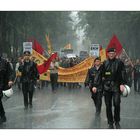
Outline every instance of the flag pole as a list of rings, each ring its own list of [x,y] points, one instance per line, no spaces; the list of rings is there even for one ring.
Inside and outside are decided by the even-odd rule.
[[[124,48],[123,50],[125,54],[129,59],[131,63],[132,67],[134,67],[134,66],[130,58],[127,54]]]
[[[44,51],[50,58],[51,55],[45,50]]]

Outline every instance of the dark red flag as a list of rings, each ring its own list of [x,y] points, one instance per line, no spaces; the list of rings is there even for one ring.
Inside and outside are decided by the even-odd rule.
[[[106,49],[106,53],[108,49],[112,47],[116,49],[116,52],[117,56],[121,54],[119,53],[121,53],[123,48],[116,35],[114,35],[110,41]]]
[[[37,67],[39,74],[41,74],[45,72],[49,69],[51,61],[55,59],[57,57],[57,53],[55,53],[51,55],[47,61],[43,61],[45,62],[41,65],[37,66]]]
[[[99,48],[100,52],[102,50],[102,46],[100,44]]]
[[[42,55],[44,51],[44,49],[34,38],[33,47],[32,48],[40,54]]]

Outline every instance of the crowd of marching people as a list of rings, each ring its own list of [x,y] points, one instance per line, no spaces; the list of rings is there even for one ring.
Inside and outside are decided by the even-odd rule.
[[[119,91],[123,91],[124,87],[123,85],[127,83],[128,87],[132,87],[134,83],[134,89],[135,93],[140,93],[140,59],[131,60],[130,58],[121,57],[121,60],[115,57],[115,50],[116,49],[112,48],[108,50],[108,57],[107,61],[101,63],[101,59],[97,57],[94,61],[94,64],[88,72],[87,77],[85,81],[85,85],[89,87],[92,96],[91,96],[94,102],[96,110],[95,117],[100,117],[102,102],[102,97],[104,94],[105,100],[107,117],[109,128],[114,128],[114,123],[117,128],[121,128],[119,123],[120,121],[120,96]],[[59,66],[65,68],[69,68],[78,64],[82,61],[78,56],[74,58],[69,58],[65,57],[59,58],[58,57],[51,62],[49,70],[50,70],[50,81],[41,81],[39,75],[37,68],[37,63],[35,63],[35,57],[31,56],[30,52],[26,51],[21,58],[20,56],[15,64],[11,59],[4,60],[4,59],[0,57],[0,62],[2,63],[0,69],[1,74],[0,81],[0,94],[4,88],[4,84],[11,86],[15,84],[16,88],[17,88],[23,92],[23,96],[24,108],[26,110],[33,107],[32,103],[33,95],[35,88],[39,88],[40,90],[46,87],[46,89],[50,83],[53,94],[54,93],[57,93],[57,89],[62,86],[70,89],[79,88],[82,86],[80,83],[58,83],[58,72]],[[6,118],[3,106],[1,99],[0,101],[0,112],[1,122],[6,122]],[[113,98],[114,115],[112,111],[112,100]],[[7,77],[7,81],[3,80],[6,72]],[[2,98],[2,94],[1,94],[0,99]],[[3,67],[5,70],[7,71],[3,71]],[[123,72],[125,68],[125,73]]]
[[[6,58],[6,59],[9,63],[13,72],[15,77],[14,82],[16,86],[17,86],[20,91],[21,89],[21,72],[18,70],[20,69],[18,69],[24,58],[24,56],[21,56],[16,59]],[[72,58],[63,57],[56,60],[59,64],[59,66],[65,68],[69,68],[74,66],[80,63],[81,61],[81,59],[77,56],[78,57]],[[47,81],[40,80],[40,83],[35,85],[35,88],[43,89],[44,87],[48,87],[48,84],[51,82]],[[80,85],[76,83],[72,84],[68,83],[58,83],[57,86],[66,86],[71,88],[78,87],[74,85]],[[35,57],[31,56],[30,57],[31,61],[34,61],[35,59]]]
[[[134,89],[135,93],[139,93],[140,91],[140,59],[130,59],[123,57],[120,59],[124,62],[127,76],[127,84],[130,86],[128,87],[132,87],[132,84],[134,84]],[[56,60],[59,66],[65,68],[69,68],[74,66],[80,63],[81,61],[80,57],[76,56],[78,57],[72,58],[63,57]],[[16,64],[14,63],[9,59],[7,59],[10,64],[13,71],[15,70],[16,75],[15,82],[19,90],[21,89],[21,74],[18,69],[19,66],[22,61],[23,57],[19,57]],[[62,87],[60,86],[68,87],[70,89],[82,87],[80,83],[58,83],[57,81],[56,87]],[[35,85],[35,88],[43,89],[44,87],[48,87],[48,86],[50,82],[48,81],[39,80],[41,81],[39,83]],[[58,76],[54,77],[56,78],[51,78],[54,82],[55,80],[53,79],[58,79]],[[33,61],[36,59],[33,57],[31,57],[31,60]]]
[[[131,88],[133,83],[134,83],[134,88],[135,92],[139,92],[140,90],[140,79],[139,81],[140,73],[140,59],[135,59],[121,58],[122,62],[123,61],[125,65],[128,83],[128,84]],[[24,56],[22,56],[17,59],[18,60],[13,61],[13,59],[9,58],[7,58],[8,63],[9,62],[12,69],[15,73],[16,77],[15,79],[15,83],[19,90],[21,89],[21,79],[20,81],[21,74],[18,69],[19,66],[22,61],[23,57]],[[74,66],[80,63],[81,61],[80,57],[76,56],[78,57],[73,58],[69,58],[65,57],[59,58],[57,61],[59,62],[59,66],[65,68],[69,68]],[[79,87],[80,84],[74,83],[75,84],[65,83],[59,83],[57,84],[58,86],[71,87],[69,88]],[[39,81],[41,82],[37,85],[35,85],[35,88],[37,88],[41,89],[45,87],[48,87],[49,81]],[[31,60],[34,61],[35,59],[35,57],[31,57]]]
[[[73,58],[61,57],[63,58],[58,58],[58,56],[55,60],[51,61],[54,63],[57,63],[57,65],[63,68],[69,68],[74,66],[80,63],[81,61],[80,57],[77,56]],[[45,87],[49,87],[48,86],[50,83],[51,85],[53,92],[54,90],[54,88],[57,87],[62,87],[60,86],[68,87],[70,89],[74,88],[78,88],[81,87],[80,83],[61,83],[57,82],[57,84],[53,84],[52,85],[50,81],[39,80],[41,81],[39,83],[35,85],[35,88],[42,89]],[[21,79],[20,81],[21,74],[18,69],[19,66],[22,61],[23,57],[19,57],[14,67],[15,67],[16,78],[15,81],[17,86],[20,91],[21,88]],[[56,82],[58,78],[59,77],[55,75],[58,75],[53,73],[58,73],[58,70],[52,70],[51,68],[50,72],[51,70],[51,79],[52,83],[55,83],[56,83]],[[31,57],[31,60],[34,61],[35,61],[35,57]],[[51,63],[50,66],[54,65]]]
[[[60,61],[60,66],[64,68],[67,68],[72,67],[80,63],[81,61],[80,57],[77,56],[75,57],[70,58],[66,57],[62,57]]]
[[[135,93],[140,92],[140,79],[139,81],[140,77],[140,59],[127,59],[123,58],[125,59],[121,59],[124,63],[125,65],[127,77],[128,83],[128,84],[131,88],[133,83],[134,85],[134,87]],[[59,63],[59,67],[60,66],[64,68],[69,68],[74,66],[80,63],[81,61],[79,57],[75,58],[68,58],[64,57],[56,61],[60,62]],[[7,59],[10,64],[13,71],[15,71],[16,77],[15,81],[18,88],[19,89],[21,89],[21,84],[20,79],[21,75],[18,69],[19,66],[23,58],[21,57],[18,58],[16,63],[11,61],[11,59]],[[58,83],[58,86],[62,86],[66,87],[66,86],[70,88],[79,87],[80,84],[78,83],[79,84],[75,83],[73,84],[67,83]],[[40,84],[36,85],[35,88],[37,88],[41,89],[45,87],[48,87],[49,81],[40,81]],[[34,59],[35,58],[31,57],[31,60],[34,61]]]
[[[69,68],[74,66],[78,64],[83,60],[79,59],[81,58],[77,56],[75,57],[70,58],[66,57],[62,57],[60,60],[60,66],[63,68]],[[81,87],[80,83],[61,83],[58,85],[68,87],[69,89],[74,88],[80,88]]]

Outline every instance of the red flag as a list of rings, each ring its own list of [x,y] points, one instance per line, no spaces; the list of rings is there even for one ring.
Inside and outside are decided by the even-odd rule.
[[[42,55],[44,51],[44,49],[34,38],[33,47],[32,48],[36,51]]]
[[[99,48],[100,52],[102,50],[102,46],[100,44]]]
[[[112,47],[116,49],[116,52],[117,56],[120,55],[121,51],[122,53],[122,48],[123,48],[116,35],[114,35],[110,41],[110,42],[107,47],[106,50],[106,52],[107,54],[107,50]]]
[[[57,53],[55,53],[51,55],[47,61],[43,61],[45,62],[41,65],[37,66],[37,67],[39,74],[41,74],[45,72],[49,69],[51,61],[55,59],[57,57]]]

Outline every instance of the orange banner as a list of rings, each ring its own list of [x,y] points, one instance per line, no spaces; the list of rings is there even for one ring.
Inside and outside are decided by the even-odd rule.
[[[107,50],[104,49],[100,50],[100,52],[101,61],[102,63],[105,59],[106,61],[106,51]]]
[[[74,66],[75,67],[65,68],[59,67],[58,73],[59,77],[58,75],[58,81],[61,82],[84,82],[87,74],[88,69],[91,68],[92,64],[93,66],[94,58],[92,57],[90,57],[86,59],[80,63]],[[35,63],[36,61],[38,65],[40,65],[45,61],[43,60],[48,60],[45,58],[44,57],[33,50],[33,55],[36,59],[35,58]],[[40,75],[40,79],[42,80],[46,80],[50,81],[50,72],[48,69],[48,71]]]

